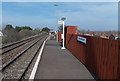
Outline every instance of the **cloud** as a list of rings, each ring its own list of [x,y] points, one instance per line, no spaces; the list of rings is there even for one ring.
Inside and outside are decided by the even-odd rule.
[[[85,10],[86,11],[80,11],[80,10],[78,11],[74,12],[76,11],[72,12],[73,11],[67,12],[62,12],[61,10],[60,16],[66,16],[67,18],[67,19],[66,23],[70,25],[75,25],[80,26],[79,28],[89,29],[94,30],[117,30],[118,28],[118,22],[117,24],[118,20],[118,9],[116,4],[104,5],[99,6],[97,5],[93,5],[89,6],[91,5],[85,6],[87,5],[81,6],[79,6],[80,8],[81,9],[81,8]]]
[[[79,26],[80,29],[84,29],[99,30],[117,30],[118,28],[117,24],[118,20],[118,7],[117,3],[98,3],[96,2],[92,3],[60,3],[61,4],[58,9],[59,13],[58,15],[55,15],[59,17],[58,18],[62,18],[60,17],[65,16],[67,17],[66,24],[69,25],[75,25]],[[40,27],[47,26],[53,29],[57,29],[58,25],[57,26],[57,17],[56,18],[54,17],[53,13],[50,12],[54,12],[48,9],[47,12],[42,12],[44,13],[34,11],[33,13],[32,9],[40,10],[45,11],[47,10],[41,7],[44,7],[40,5],[43,5],[42,3],[38,4],[40,3],[36,4],[39,5],[39,7],[37,6],[38,9],[34,8],[35,3],[34,5],[34,3],[25,4],[27,3],[17,3],[19,4],[14,3],[18,6],[21,6],[22,4],[23,8],[22,10],[21,7],[20,8],[20,12],[17,8],[18,11],[12,11],[14,10],[8,11],[11,9],[7,10],[3,10],[7,13],[9,13],[8,15],[4,14],[3,19],[3,23],[6,24],[13,24],[14,26],[17,25],[28,25],[33,27],[37,27],[42,26]],[[23,11],[27,6],[27,14],[26,11]],[[48,3],[46,4],[45,2],[44,6],[46,6],[48,7]],[[13,12],[11,15],[10,12]],[[37,13],[41,13],[42,14],[37,14]],[[54,7],[50,7],[50,9],[52,8]],[[29,11],[28,9],[29,7]],[[23,13],[20,13],[21,12]]]

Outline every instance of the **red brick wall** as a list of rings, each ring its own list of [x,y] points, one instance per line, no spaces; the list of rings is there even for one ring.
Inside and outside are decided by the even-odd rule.
[[[77,57],[83,64],[85,64],[88,69],[93,73],[99,77],[97,78],[104,79],[116,79],[120,78],[119,75],[120,77],[120,53],[119,55],[120,51],[120,41],[116,40],[112,40],[100,38],[93,37],[87,36],[83,36],[83,37],[87,38],[87,44],[83,44],[83,43],[77,41],[77,36],[81,36],[81,35],[70,34],[66,34],[66,48],[73,53],[73,55]]]
[[[67,33],[70,34],[78,34],[78,27],[76,26],[66,26],[67,28]]]

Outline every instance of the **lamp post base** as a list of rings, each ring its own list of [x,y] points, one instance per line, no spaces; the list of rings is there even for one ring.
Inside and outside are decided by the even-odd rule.
[[[64,47],[60,48],[63,49],[67,49]]]

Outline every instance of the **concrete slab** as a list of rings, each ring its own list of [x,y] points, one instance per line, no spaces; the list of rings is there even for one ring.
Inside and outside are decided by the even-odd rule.
[[[42,58],[39,64],[35,77],[35,79],[95,79],[92,76],[83,64],[71,54],[72,53],[67,50],[68,49],[62,50],[60,44],[54,40],[48,40],[45,46],[45,48],[43,52]]]

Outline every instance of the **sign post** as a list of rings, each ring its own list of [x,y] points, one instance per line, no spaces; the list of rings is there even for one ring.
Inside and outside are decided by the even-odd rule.
[[[66,49],[65,46],[65,24],[64,26],[65,22],[63,20],[63,35],[62,33],[63,37],[62,35],[63,41],[63,47],[60,49]]]
[[[63,42],[62,40],[63,46],[61,49],[66,49],[65,46],[65,22],[64,22],[66,19],[66,17],[62,17],[60,22],[59,20],[58,23],[59,24],[63,24],[63,32],[62,36]]]

